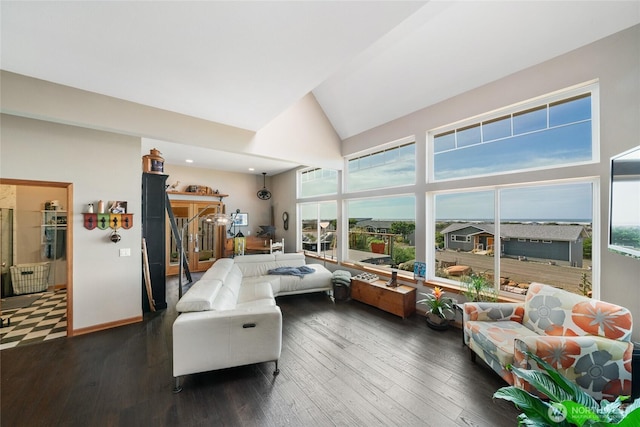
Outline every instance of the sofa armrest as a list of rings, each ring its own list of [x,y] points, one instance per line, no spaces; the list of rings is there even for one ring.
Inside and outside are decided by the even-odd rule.
[[[183,313],[173,323],[173,373],[175,377],[187,374],[269,361],[276,361],[280,358],[282,339],[282,316],[279,306],[261,306],[220,311],[210,311]]]
[[[464,303],[463,316],[463,324],[470,320],[475,321],[514,321],[522,324],[524,313],[524,303],[509,303],[487,302],[468,302]]]
[[[526,369],[542,370],[535,361],[531,360],[527,357],[527,351],[535,354],[546,361],[568,379],[576,383],[597,400],[605,399],[612,400],[619,395],[630,395],[632,377],[631,366],[633,346],[631,342],[615,340],[603,337],[587,335],[589,336],[537,336],[517,338],[514,343],[514,366]],[[529,385],[516,377],[514,385],[524,389],[530,389]]]

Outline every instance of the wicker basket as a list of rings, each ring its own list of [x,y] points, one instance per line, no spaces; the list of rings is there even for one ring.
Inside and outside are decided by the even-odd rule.
[[[48,286],[49,273],[50,269],[50,262],[42,262],[40,263],[19,264],[10,267],[13,291],[16,295],[33,293],[46,291]]]

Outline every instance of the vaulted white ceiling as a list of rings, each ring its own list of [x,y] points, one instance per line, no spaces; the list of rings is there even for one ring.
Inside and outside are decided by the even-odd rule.
[[[94,1],[48,2],[8,1],[1,2],[1,69],[12,72],[257,132],[309,93],[313,94],[338,134],[343,139],[592,42],[640,22],[640,1],[299,1],[203,1],[195,2],[173,1]],[[229,147],[222,167],[219,154],[199,147],[191,156],[202,160],[201,167],[214,167],[246,171],[247,159]],[[190,155],[188,141],[180,141],[178,147],[166,146],[168,162],[181,162]],[[285,163],[262,163],[258,171],[277,172],[297,165],[294,152]],[[146,141],[150,145],[161,145],[163,141]]]

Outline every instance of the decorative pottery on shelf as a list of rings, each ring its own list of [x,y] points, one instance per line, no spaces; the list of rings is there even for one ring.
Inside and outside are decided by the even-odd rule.
[[[450,321],[437,315],[433,313],[426,313],[426,322],[428,326],[432,329],[437,330],[447,330],[449,327]]]

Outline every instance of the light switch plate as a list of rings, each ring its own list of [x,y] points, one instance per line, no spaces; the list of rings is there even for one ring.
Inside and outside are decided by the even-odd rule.
[[[129,248],[122,248],[120,249],[119,250],[119,255],[120,257],[131,256],[131,249]]]

